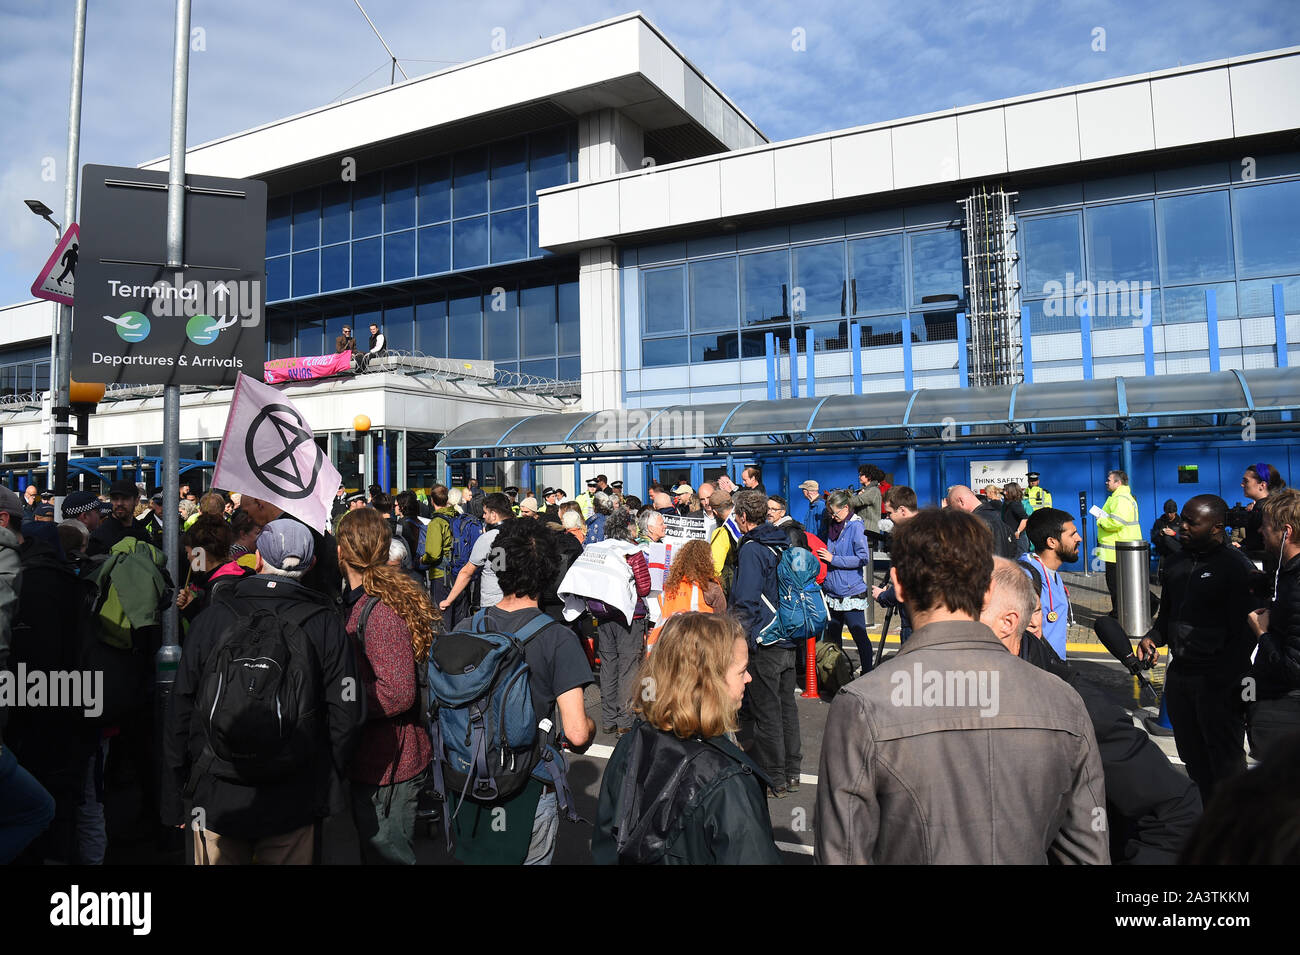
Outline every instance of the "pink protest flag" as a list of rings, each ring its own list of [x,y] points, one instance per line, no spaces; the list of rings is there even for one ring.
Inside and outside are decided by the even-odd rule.
[[[275,505],[320,532],[328,525],[331,505],[341,477],[318,444],[304,416],[281,391],[241,374],[238,378],[213,477],[213,485],[224,490],[246,494]]]

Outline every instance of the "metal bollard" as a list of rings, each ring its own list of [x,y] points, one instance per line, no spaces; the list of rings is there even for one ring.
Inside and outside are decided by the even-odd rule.
[[[1116,607],[1118,620],[1126,634],[1133,639],[1139,639],[1147,634],[1151,627],[1149,577],[1150,544],[1146,540],[1135,541],[1119,541],[1115,543],[1117,583]]]

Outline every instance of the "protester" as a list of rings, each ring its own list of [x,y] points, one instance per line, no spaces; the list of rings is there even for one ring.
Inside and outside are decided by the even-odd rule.
[[[430,595],[434,604],[440,603],[450,592],[449,566],[451,561],[453,537],[451,528],[458,515],[457,507],[461,499],[460,489],[450,489],[438,483],[430,491],[430,500],[433,507],[433,512],[425,531],[425,547],[419,562],[428,574]]]
[[[825,501],[821,498],[819,482],[810,479],[803,482],[798,486],[808,503],[802,522],[803,526],[810,532],[824,539],[827,535],[829,518]]]
[[[352,329],[350,325],[344,325],[342,329],[341,334],[336,337],[335,348],[335,354],[352,353],[356,351],[356,340],[352,333]]]
[[[851,506],[862,522],[864,531],[871,533],[877,533],[881,514],[882,494],[878,484],[885,476],[883,471],[871,464],[862,464],[859,468],[859,489],[851,496]]]
[[[1097,554],[1105,562],[1105,579],[1112,605],[1109,616],[1118,617],[1117,593],[1118,583],[1115,543],[1119,541],[1141,541],[1142,535],[1138,505],[1131,492],[1127,472],[1117,470],[1107,472],[1106,487],[1110,495],[1098,513],[1094,506],[1094,515],[1097,519]]]
[[[605,525],[609,515],[614,510],[611,496],[603,492],[598,491],[591,496],[590,507],[590,515],[586,520],[586,534],[584,540],[584,544],[596,543],[605,539],[606,534]]]
[[[603,774],[592,846],[593,860],[598,864],[781,864],[763,794],[772,783],[735,744],[736,716],[750,677],[745,633],[730,617],[682,612],[665,625],[662,641],[637,674],[642,684],[656,688],[654,694],[638,696],[633,706],[639,718],[632,733],[620,740]]]
[[[664,624],[676,613],[691,612],[726,613],[727,601],[714,570],[711,552],[707,543],[701,540],[689,540],[675,553],[663,585],[661,603],[661,613],[658,626],[652,631],[648,642],[653,647],[661,635]]]
[[[629,706],[635,688],[634,677],[644,655],[648,623],[648,611],[645,601],[651,592],[651,578],[645,553],[636,547],[636,525],[630,512],[621,508],[610,515],[605,524],[606,542],[622,555],[634,585],[636,601],[630,618],[599,599],[588,601],[588,608],[597,619],[596,640],[601,666],[599,673],[603,732],[622,735],[630,731],[633,719]]]
[[[1153,549],[1159,560],[1158,572],[1168,557],[1182,550],[1179,535],[1182,529],[1182,523],[1177,502],[1171,498],[1164,502],[1162,515],[1157,518],[1150,530],[1149,538]]]
[[[642,544],[650,544],[659,543],[666,535],[666,525],[664,519],[664,514],[659,511],[647,508],[642,510],[637,517],[637,526],[638,530],[637,541]]]
[[[437,606],[444,611],[456,604],[461,595],[469,588],[476,575],[481,571],[479,578],[479,597],[476,606],[469,606],[466,616],[476,609],[494,606],[503,596],[497,581],[499,561],[492,559],[492,552],[499,525],[512,518],[512,508],[505,494],[495,493],[486,496],[484,503],[484,517],[487,526],[475,541],[466,563],[458,572],[450,592]],[[458,614],[456,620],[458,624],[464,618]]]
[[[870,596],[868,585],[863,576],[863,569],[870,566],[870,553],[862,518],[852,509],[850,495],[845,491],[834,491],[828,499],[827,509],[831,519],[825,548],[816,555],[831,566],[824,587],[829,619],[824,639],[843,648],[843,629],[847,627],[858,650],[861,674],[871,670],[873,659],[872,645],[867,629],[865,613]]]
[[[125,479],[111,483],[109,497],[112,508],[111,516],[101,521],[92,532],[88,553],[92,556],[109,553],[112,547],[124,537],[131,536],[141,540],[147,540],[147,528],[144,523],[136,520],[134,514],[140,493],[137,485]]]
[[[1263,461],[1246,468],[1241,483],[1242,491],[1251,503],[1245,507],[1238,505],[1230,510],[1228,520],[1230,526],[1245,530],[1241,547],[1252,559],[1262,560],[1267,549],[1262,534],[1262,518],[1261,504],[1272,494],[1285,489],[1286,483],[1279,471],[1273,466]],[[1272,569],[1266,566],[1265,571]]]
[[[374,359],[387,355],[386,339],[378,324],[372,322],[369,327],[369,339],[367,351],[356,356],[356,370],[358,374],[365,373]]]
[[[388,564],[391,530],[379,514],[372,509],[348,513],[339,524],[339,560],[349,588],[345,602],[349,609],[346,628],[356,650],[358,675],[365,694],[366,720],[348,771],[352,786],[352,812],[361,844],[361,859],[366,864],[414,865],[415,814],[418,792],[427,778],[432,749],[419,699],[417,669],[427,664],[430,644],[441,630],[441,617],[432,606],[424,588]]]
[[[1033,547],[1033,553],[1022,555],[1019,560],[1034,583],[1043,608],[1042,635],[1061,661],[1067,659],[1068,631],[1072,617],[1068,590],[1060,571],[1062,565],[1077,561],[1082,540],[1069,513],[1049,506],[1035,510],[1026,523],[1025,536]]]
[[[576,508],[571,511],[565,511],[561,516],[560,522],[565,531],[574,537],[581,547],[585,539],[587,531],[583,524],[580,508]]]
[[[786,533],[788,546],[808,548],[808,538],[804,527],[790,517],[786,500],[782,496],[773,495],[768,498],[767,509],[768,521],[775,526],[779,527]]]
[[[899,653],[872,673],[848,685],[832,702],[823,740],[817,797],[816,858],[821,863],[1109,863],[1107,836],[1095,823],[1106,796],[1092,723],[1077,694],[1062,692],[1058,679],[1010,655],[980,618],[993,569],[988,529],[978,519],[951,507],[921,511],[894,532],[891,577],[917,628]]]
[[[997,503],[986,500],[981,501],[966,485],[956,485],[949,489],[947,503],[949,507],[962,510],[972,514],[984,522],[989,531],[993,555],[1013,559],[1018,556],[1013,529],[1003,521],[1001,506]]]
[[[301,584],[325,596],[336,608],[340,606],[342,587],[342,579],[338,564],[336,539],[334,535],[327,535],[311,527],[273,503],[254,497],[245,491],[241,499],[241,507],[249,513],[253,520],[264,528],[274,520],[291,520],[306,528],[312,537],[314,558],[308,570],[300,579]]]
[[[1269,607],[1252,614],[1248,621],[1252,632],[1258,638],[1258,648],[1251,672],[1254,682],[1255,700],[1249,704],[1249,735],[1252,751],[1257,759],[1268,760],[1278,753],[1285,737],[1300,730],[1300,491],[1285,489],[1271,494],[1255,505],[1262,510],[1261,536],[1275,570]]]
[[[893,531],[918,513],[916,492],[910,487],[905,485],[893,485],[884,496],[882,502],[882,521],[888,519],[891,523],[891,540]],[[871,593],[878,605],[886,609],[893,609],[898,616],[899,626],[898,632],[900,643],[908,641],[913,629],[906,607],[897,598],[892,581],[887,581],[883,587],[872,585]]]
[[[1018,554],[1026,554],[1029,549],[1029,542],[1024,533],[1028,518],[1028,513],[1023,505],[1023,490],[1014,482],[1008,482],[1002,488],[1002,501],[1001,516],[1004,523],[1013,530]]]

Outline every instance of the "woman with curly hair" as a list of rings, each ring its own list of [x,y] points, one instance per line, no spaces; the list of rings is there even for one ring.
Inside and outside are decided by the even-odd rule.
[[[592,846],[593,860],[599,864],[780,864],[764,793],[767,783],[761,771],[734,743],[737,715],[749,676],[747,639],[741,626],[727,615],[685,612],[666,622],[657,650],[646,659],[639,672],[637,686],[647,688],[632,703],[639,720],[614,749],[602,779]]]
[[[347,632],[353,638],[358,660],[358,672],[366,698],[367,719],[350,766],[353,813],[361,843],[362,859],[366,864],[415,864],[414,837],[417,796],[427,776],[433,752],[419,700],[417,668],[427,665],[430,643],[442,631],[441,616],[422,587],[388,563],[392,528],[373,507],[348,511],[339,522],[338,557],[349,586]]]
[[[649,634],[647,642],[650,649],[655,645],[667,620],[675,614],[682,612],[701,612],[724,613],[727,607],[725,595],[715,572],[712,554],[709,544],[703,540],[691,540],[679,549],[674,550],[661,597],[661,612],[659,625]]]

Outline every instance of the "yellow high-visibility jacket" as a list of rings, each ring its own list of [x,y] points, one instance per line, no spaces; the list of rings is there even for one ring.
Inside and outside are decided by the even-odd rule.
[[[1128,485],[1122,485],[1109,496],[1102,509],[1108,516],[1098,519],[1098,543],[1097,552],[1108,564],[1116,561],[1114,542],[1119,541],[1141,540],[1143,536],[1137,504]]]
[[[1031,511],[1043,508],[1050,508],[1053,506],[1051,494],[1044,489],[1040,486],[1028,488],[1025,492],[1025,500],[1031,506]]]

